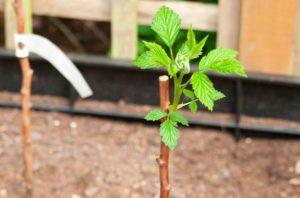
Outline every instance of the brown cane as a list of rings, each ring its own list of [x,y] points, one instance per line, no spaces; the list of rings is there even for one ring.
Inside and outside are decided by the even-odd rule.
[[[33,193],[32,180],[32,153],[31,144],[30,121],[30,104],[31,88],[33,71],[31,68],[30,63],[28,57],[23,58],[18,58],[20,63],[22,71],[22,78],[23,76],[22,83],[21,93],[22,99],[22,126],[23,144],[24,166],[24,176],[26,184],[26,189],[27,197],[31,197]],[[14,7],[17,18],[17,28],[18,34],[25,34],[25,28],[24,13],[22,0],[14,0]],[[18,46],[21,48],[25,47],[23,43],[18,43]]]
[[[157,159],[159,165],[160,179],[160,198],[169,198],[169,195],[171,187],[169,181],[169,155],[170,151],[168,147],[161,141],[161,151],[159,159]],[[167,76],[160,76],[159,79],[160,102],[160,107],[161,105],[162,110],[166,111],[168,109],[170,101],[169,100],[169,77]]]

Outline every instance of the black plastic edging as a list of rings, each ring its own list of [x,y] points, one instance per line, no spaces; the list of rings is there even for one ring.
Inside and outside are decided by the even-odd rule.
[[[222,127],[220,123],[197,120],[191,120],[192,123],[206,126],[230,128],[235,129],[237,138],[242,130],[264,131],[293,134],[300,134],[299,131],[292,129],[278,129],[278,127],[271,128],[259,126],[245,126],[240,124],[240,116],[243,114],[255,117],[267,117],[300,121],[300,79],[296,77],[281,76],[258,74],[250,73],[248,79],[242,79],[235,76],[223,76],[215,74],[210,74],[211,79],[215,82],[216,88],[224,92],[227,97],[216,104],[215,109],[218,112],[235,114],[236,118],[235,122],[226,123]],[[88,81],[94,91],[94,95],[91,99],[96,100],[117,102],[122,100],[130,104],[139,104],[158,105],[159,100],[157,86],[157,77],[165,72],[161,70],[140,70],[135,67],[128,61],[114,60],[107,58],[95,56],[76,54],[71,54],[70,57],[76,64]],[[121,114],[117,112],[92,111],[88,111],[81,109],[72,109],[73,105],[77,99],[77,94],[67,81],[48,63],[36,56],[32,56],[31,61],[34,68],[33,90],[33,94],[52,95],[68,98],[70,107],[36,106],[33,107],[42,110],[47,110],[56,109],[56,111],[79,114],[92,115],[116,118],[141,120],[141,118],[130,114]],[[18,62],[12,51],[4,50],[0,48],[0,91],[19,92],[21,81],[21,74]]]
[[[92,110],[88,110],[84,109],[67,107],[63,106],[45,105],[35,105],[33,104],[31,108],[34,110],[39,111],[56,112],[72,114],[76,115],[89,116],[101,117],[115,119],[145,122],[144,118],[140,115],[130,114],[125,114],[118,112],[114,111]],[[295,135],[299,135],[300,131],[295,129],[289,128],[273,128],[261,126],[247,126],[239,123],[239,129],[241,130],[257,132],[271,133],[286,134]],[[222,123],[204,120],[194,119],[190,119],[189,122],[191,126],[201,126],[217,128],[236,129],[236,124],[233,122],[222,122]],[[14,103],[0,103],[0,107],[5,108],[16,108],[20,109],[20,104]]]

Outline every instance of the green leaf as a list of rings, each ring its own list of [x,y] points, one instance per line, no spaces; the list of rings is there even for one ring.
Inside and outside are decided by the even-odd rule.
[[[162,138],[162,140],[170,149],[174,149],[177,144],[179,137],[179,133],[176,122],[169,120],[165,120],[160,126],[160,134]]]
[[[167,116],[167,114],[161,110],[157,109],[158,110],[153,110],[148,113],[145,117],[146,120],[149,121],[156,121],[161,119]]]
[[[187,40],[186,44],[189,49],[192,49],[196,43],[196,40],[195,35],[192,29],[192,26],[190,25],[187,35]]]
[[[208,38],[208,34],[206,37],[202,39],[199,43],[194,45],[193,48],[190,49],[190,59],[194,59],[199,57],[202,53],[202,50]]]
[[[198,110],[198,106],[196,102],[197,101],[192,101],[188,106],[191,112],[196,112]]]
[[[174,121],[175,122],[179,123],[185,126],[189,126],[188,120],[182,115],[182,114],[173,112],[174,113],[170,113],[169,116],[170,120]]]
[[[175,63],[176,67],[180,70],[185,74],[189,73],[190,71],[189,54],[189,50],[186,44],[183,44],[179,50],[177,54],[175,59]]]
[[[148,42],[144,41],[144,43],[146,46],[150,51],[153,57],[153,60],[158,63],[166,67],[168,67],[169,66],[171,61],[164,49],[159,45],[155,43],[151,42]]]
[[[244,70],[242,65],[238,60],[234,59],[225,59],[223,60],[217,61],[212,64],[209,66],[208,66],[206,70],[208,70],[220,73],[221,74],[232,74],[234,73],[238,75],[243,77],[247,77],[247,76]]]
[[[225,97],[226,97],[222,92],[215,90],[215,91],[212,96],[212,99],[215,101],[219,100]]]
[[[172,64],[170,65],[168,66],[170,67],[167,67],[168,74],[173,77],[179,70],[175,65],[176,64]]]
[[[238,52],[234,50],[223,48],[218,48],[211,51],[204,57],[203,57],[199,63],[199,69],[202,71],[206,70],[206,69],[212,65],[217,61],[221,61],[227,59],[235,59],[238,54]]]
[[[184,57],[188,58],[189,56],[189,49],[186,43],[182,44],[182,45],[178,51],[176,56],[176,60],[177,59],[181,57]]]
[[[208,35],[204,38],[198,43],[196,43],[196,40],[195,35],[193,31],[191,26],[190,25],[187,35],[187,39],[186,43],[185,43],[188,48],[189,52],[189,60],[197,58],[202,54],[202,50],[208,38]]]
[[[178,15],[173,11],[167,7],[163,5],[159,10],[153,20],[151,26],[152,30],[156,32],[168,47],[171,48],[173,45],[180,30],[181,26],[181,21]]]
[[[193,100],[195,97],[193,92],[187,89],[184,89],[183,92],[184,96],[186,96],[188,98]]]
[[[208,76],[201,72],[196,72],[192,75],[191,80],[191,82],[194,92],[196,96],[204,106],[208,108],[211,112],[213,109],[214,103],[213,96],[214,92],[215,94],[215,89],[213,86],[213,84],[208,77]]]
[[[155,61],[153,54],[149,51],[148,51],[144,53],[137,58],[133,63],[140,68],[143,69],[158,68],[162,66],[161,64]]]

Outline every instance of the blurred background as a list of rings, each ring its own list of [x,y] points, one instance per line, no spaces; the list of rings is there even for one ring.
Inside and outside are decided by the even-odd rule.
[[[35,33],[45,35],[58,45],[60,45],[65,51],[76,52],[85,52],[91,54],[98,54],[109,56],[111,56],[111,45],[110,38],[111,40],[110,32],[111,28],[109,18],[111,17],[103,15],[103,19],[93,20],[84,20],[86,17],[64,16],[72,19],[58,18],[60,14],[57,16],[49,16],[45,13],[38,16],[33,16],[33,21],[32,28]],[[138,54],[141,54],[145,50],[145,46],[140,42],[145,39],[160,42],[158,38],[150,28],[149,25],[141,25],[137,24],[138,34],[138,45],[137,43]],[[215,31],[204,31],[198,30],[198,36],[206,36],[209,32],[211,36],[208,49],[211,49],[215,47],[216,39]],[[5,46],[4,31],[4,23],[1,23],[1,41],[1,45]],[[217,4],[218,0],[198,0],[189,2],[200,2],[212,4]],[[182,42],[185,38],[185,30],[182,30],[178,43]],[[101,9],[107,9],[109,5]],[[0,17],[4,20],[4,14]],[[77,20],[72,20],[73,17]],[[74,34],[71,36],[68,34]],[[9,44],[5,45],[9,47]],[[63,15],[67,15],[62,13],[61,13]],[[104,19],[107,18],[107,21]]]

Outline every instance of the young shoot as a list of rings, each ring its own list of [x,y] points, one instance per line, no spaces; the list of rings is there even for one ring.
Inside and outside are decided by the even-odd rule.
[[[241,63],[236,59],[238,52],[232,49],[218,48],[211,51],[200,60],[197,71],[191,74],[190,61],[197,58],[202,54],[202,50],[207,40],[208,36],[204,37],[198,42],[193,31],[191,25],[188,30],[186,41],[182,43],[180,48],[175,54],[173,46],[181,27],[181,21],[178,15],[173,11],[164,5],[156,14],[151,24],[151,28],[162,40],[168,49],[166,52],[163,47],[157,43],[144,41],[144,43],[148,50],[140,56],[134,61],[135,65],[142,69],[148,69],[164,67],[167,71],[169,76],[173,81],[174,92],[172,102],[168,109],[164,111],[158,109],[150,112],[145,116],[145,120],[152,121],[164,120],[160,126],[160,133],[162,140],[170,149],[174,149],[177,144],[179,137],[178,124],[188,126],[188,120],[181,114],[177,112],[181,108],[188,106],[191,112],[197,112],[199,103],[205,106],[209,111],[213,111],[215,102],[225,97],[223,93],[215,89],[214,85],[206,73],[209,72],[216,72],[224,75],[229,74],[235,74],[243,77],[247,76]]]

